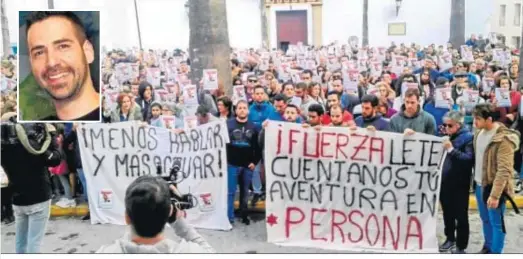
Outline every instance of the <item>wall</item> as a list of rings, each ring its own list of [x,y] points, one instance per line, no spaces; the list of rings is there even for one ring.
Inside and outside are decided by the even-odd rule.
[[[519,0],[494,0],[492,4],[493,13],[490,22],[491,27],[493,31],[503,34],[506,38],[506,44],[512,47],[512,37],[521,37],[521,25],[523,25],[523,19],[520,20],[520,26],[514,25],[514,21],[515,11],[514,4],[518,3],[522,4],[523,1]],[[506,4],[505,22],[505,26],[500,26],[500,5]]]
[[[414,42],[426,45],[431,43],[442,44],[449,40],[450,0],[404,0],[398,18],[395,12],[395,0],[369,0],[369,39],[371,45],[388,45],[392,41],[409,43]],[[138,0],[142,40],[144,48],[187,48],[189,41],[189,25],[184,5],[186,0]],[[103,10],[101,19],[104,26],[101,31],[102,43],[110,48],[123,48],[138,46],[138,41],[133,0],[55,0],[55,8],[89,9],[93,7]],[[321,38],[324,45],[337,40],[345,44],[350,36],[355,35],[361,39],[362,27],[363,0],[324,0],[322,11],[322,33]],[[259,5],[259,0],[226,0],[230,41],[232,46],[243,48],[251,47],[256,48],[261,45],[261,27]],[[466,0],[466,36],[473,32],[487,34],[489,21],[497,20],[492,15],[494,8],[487,8],[492,1],[514,1],[510,0]],[[17,22],[17,9],[30,5],[30,9],[47,8],[47,0],[6,0],[10,31],[13,41],[18,38]],[[407,22],[407,36],[388,36],[388,23],[398,21]],[[507,23],[514,21],[509,14],[510,4],[507,8]]]

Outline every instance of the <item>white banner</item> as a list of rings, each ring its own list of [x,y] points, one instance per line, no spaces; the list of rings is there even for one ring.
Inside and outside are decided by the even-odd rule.
[[[169,176],[169,172],[175,160],[180,159],[181,167],[179,176],[183,180],[178,184],[178,188],[182,194],[191,193],[199,200],[196,207],[186,211],[188,222],[198,228],[228,230],[232,229],[227,216],[227,163],[225,147],[229,140],[226,124],[222,121],[218,121],[187,130],[186,133],[176,134],[166,129],[155,127],[141,127],[135,122],[130,122],[107,124],[87,124],[78,129],[78,135],[83,167],[88,187],[89,206],[92,223],[125,224],[124,216],[125,210],[125,191],[129,184],[141,175],[152,175],[157,176],[157,167],[161,164],[162,176]]]
[[[351,132],[346,128],[325,127],[319,131],[315,129],[305,129],[297,124],[271,121],[266,129],[265,148],[266,183],[267,188],[266,209],[268,242],[286,246],[300,246],[361,252],[438,253],[436,230],[441,170],[440,166],[445,156],[441,138],[422,134],[406,137],[400,134],[381,132],[370,133],[364,129]]]

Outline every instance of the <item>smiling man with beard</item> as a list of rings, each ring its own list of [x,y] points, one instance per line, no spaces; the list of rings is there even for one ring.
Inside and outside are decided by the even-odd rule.
[[[32,73],[40,87],[50,95],[56,110],[56,115],[40,119],[46,121],[60,120],[65,121],[100,121],[100,96],[94,87],[89,66],[94,60],[95,52],[94,48],[87,38],[85,29],[80,20],[73,12],[63,12],[43,11],[41,12],[32,12],[27,19],[27,42]]]

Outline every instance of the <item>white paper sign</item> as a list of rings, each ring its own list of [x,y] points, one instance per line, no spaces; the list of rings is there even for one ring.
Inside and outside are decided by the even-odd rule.
[[[378,131],[369,135],[364,128],[350,133],[345,128],[324,127],[321,132],[311,129],[305,129],[299,124],[270,121],[266,129],[265,150],[267,195],[266,202],[266,217],[267,241],[282,246],[298,246],[359,252],[400,253],[437,253],[438,247],[437,229],[441,167],[445,154],[440,137],[418,134],[409,137],[408,145],[404,144],[405,135]],[[298,166],[306,164],[307,170],[298,171]],[[422,151],[430,146],[430,152]]]
[[[510,90],[505,88],[496,88],[495,90],[495,94],[498,108],[499,107],[511,107]]]
[[[218,71],[215,69],[207,69],[203,70],[203,76],[204,82],[203,80],[204,88],[204,89],[209,90],[214,90],[218,89]]]
[[[190,193],[196,197],[198,201],[195,208],[186,211],[188,222],[198,228],[228,230],[232,229],[227,216],[227,172],[226,145],[229,141],[227,128],[224,122],[218,121],[194,128],[186,133],[176,134],[169,130],[156,127],[141,127],[135,122],[129,122],[106,124],[87,124],[80,126],[78,135],[83,168],[88,186],[89,207],[92,224],[112,224],[125,225],[125,206],[124,199],[127,186],[137,178],[144,175],[157,175],[157,166],[161,165],[161,176],[168,176],[174,160],[181,160],[180,181],[178,188],[181,193]],[[202,197],[212,197],[214,209],[208,210]],[[201,136],[196,140],[188,136],[194,135]]]
[[[189,86],[185,86],[183,90],[183,94],[184,104],[190,106],[197,106],[198,104],[197,89],[195,85],[187,85]]]
[[[440,108],[450,109],[452,102],[451,88],[438,88],[436,89],[435,90],[435,107]]]
[[[247,98],[246,93],[244,85],[237,85],[233,87],[233,95],[232,100],[235,107],[239,100],[245,100],[246,102]]]

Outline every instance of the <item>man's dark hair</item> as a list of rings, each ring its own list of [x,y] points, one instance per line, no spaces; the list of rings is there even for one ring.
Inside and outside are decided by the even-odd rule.
[[[304,82],[299,82],[301,83],[297,83],[295,87],[295,89],[300,89],[306,91],[307,91],[308,87],[308,84]]]
[[[254,86],[253,90],[253,94],[257,89],[262,89],[266,94],[266,89],[261,85],[257,84],[259,85]]]
[[[282,84],[282,90],[285,90],[286,86],[289,85],[291,85],[294,89],[295,87],[295,86],[293,82],[292,81],[288,81]]]
[[[361,103],[370,103],[373,108],[376,108],[379,104],[379,100],[377,96],[369,94],[365,95],[364,95],[361,100]]]
[[[131,183],[126,190],[125,201],[126,212],[131,222],[133,229],[138,236],[147,238],[151,238],[156,236],[163,231],[165,225],[170,215],[171,211],[170,191],[167,183],[162,179],[155,177],[146,175],[138,178]]]
[[[199,105],[195,114],[196,115],[205,116],[210,112],[208,107],[205,105]]]
[[[489,117],[492,118],[492,121],[495,121],[497,116],[496,115],[496,110],[492,104],[490,103],[480,103],[482,104],[478,104],[473,108],[472,113],[473,117],[478,117],[487,120]]]
[[[308,113],[315,112],[319,115],[317,116],[322,116],[324,113],[325,112],[323,107],[322,106],[322,105],[315,103],[316,104],[311,104],[308,108]]]
[[[304,70],[300,73],[305,74],[309,74],[309,75],[311,78],[312,80],[313,72],[311,70],[307,69]]]
[[[406,98],[414,96],[416,96],[418,101],[420,98],[420,91],[418,89],[414,88],[408,88],[410,89],[406,90],[405,95]]]
[[[239,100],[236,104],[235,109],[236,109],[238,108],[240,104],[244,104],[248,107],[246,108],[249,108],[249,105],[247,101],[242,99],[243,100]]]
[[[275,102],[278,101],[282,101],[287,102],[288,98],[283,94],[279,94],[277,95],[273,98],[274,103]]]
[[[77,35],[81,44],[87,37],[86,30],[82,23],[80,19],[74,12],[68,11],[36,11],[30,13],[26,19],[26,35],[33,24],[47,19],[51,17],[62,17],[67,19],[72,22],[75,26],[77,30]]]
[[[288,107],[296,109],[297,112],[299,112],[299,110],[298,106],[297,106],[294,104],[290,103],[289,105],[288,103],[285,109],[290,108]]]
[[[327,97],[331,95],[336,95],[339,101],[341,101],[341,96],[343,95],[339,92],[335,91],[330,91],[329,93],[328,91]]]

